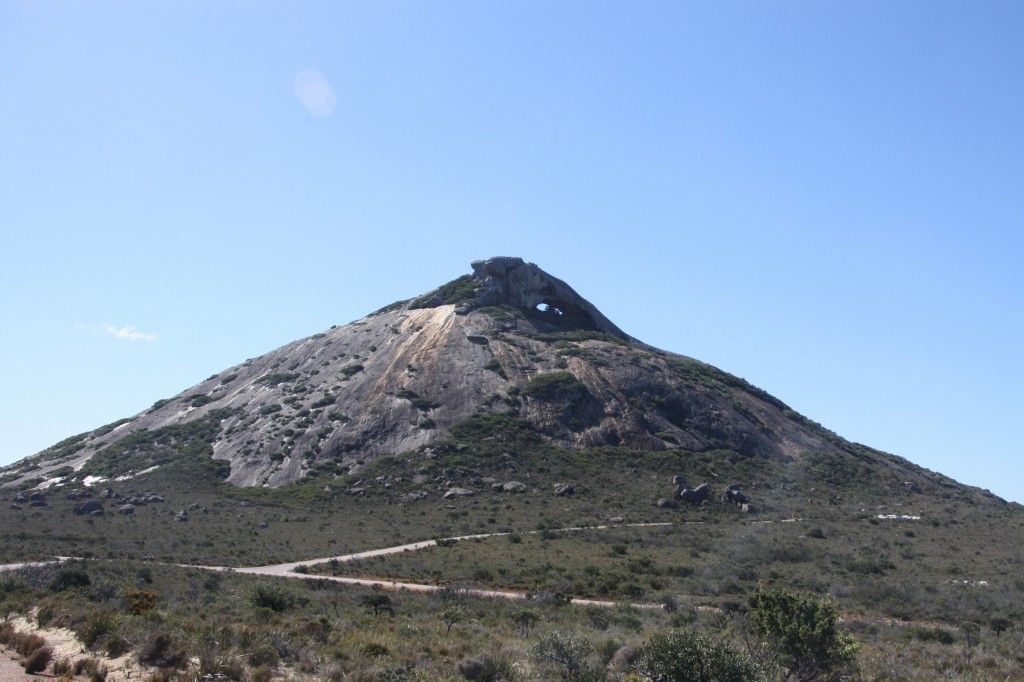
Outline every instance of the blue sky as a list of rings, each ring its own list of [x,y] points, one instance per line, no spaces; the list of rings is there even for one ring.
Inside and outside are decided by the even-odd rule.
[[[1012,2],[572,2],[439,0],[434,2],[61,2],[9,0],[0,3],[0,277],[6,383],[0,397],[0,464],[17,460],[66,437],[136,413],[236,363],[466,274],[473,259],[516,254],[567,281],[625,331],[653,345],[702,359],[752,382],[840,434],[1021,502],[1024,468],[1019,432],[1024,414],[1024,208],[1023,4]]]

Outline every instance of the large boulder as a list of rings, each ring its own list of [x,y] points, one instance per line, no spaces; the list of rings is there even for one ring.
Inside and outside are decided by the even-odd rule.
[[[102,515],[103,509],[103,504],[98,500],[91,500],[84,502],[79,502],[73,506],[73,514],[78,515],[92,514],[98,510]]]
[[[741,489],[741,485],[737,483],[733,483],[726,487],[723,494],[723,500],[729,502],[739,505],[747,503],[748,499]]]
[[[710,485],[706,482],[694,489],[687,488],[681,491],[677,496],[678,499],[684,502],[692,504],[699,504],[708,498],[710,491]]]
[[[470,489],[458,487],[454,487],[447,490],[443,496],[446,499],[455,499],[457,498],[474,496],[475,492]]]

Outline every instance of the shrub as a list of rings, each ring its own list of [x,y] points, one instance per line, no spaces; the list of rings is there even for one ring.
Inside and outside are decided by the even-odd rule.
[[[31,656],[34,652],[45,647],[45,642],[44,638],[36,634],[14,633],[12,641],[13,647],[19,654],[25,657]]]
[[[198,396],[193,396],[190,402],[190,406],[194,408],[202,407],[203,406],[216,401],[218,398],[208,395],[196,395]]]
[[[24,590],[27,586],[25,580],[19,575],[11,573],[0,574],[0,593],[12,593]]]
[[[156,592],[141,590],[133,590],[128,592],[126,596],[129,602],[129,612],[133,615],[139,615],[156,608],[157,596]]]
[[[484,368],[491,371],[495,373],[502,378],[507,380],[507,375],[500,363],[497,359],[493,358],[485,364]]]
[[[389,655],[390,651],[385,645],[375,642],[369,642],[362,648],[362,654],[369,658],[377,658]]]
[[[783,669],[787,678],[792,677],[798,680],[832,680],[841,678],[855,662],[858,646],[852,635],[837,630],[838,611],[836,603],[828,599],[817,601],[792,594],[780,589],[768,592],[758,589],[749,599],[748,621],[760,638],[758,650],[764,662]]]
[[[587,660],[594,649],[584,637],[573,634],[564,635],[558,632],[553,632],[545,635],[530,648],[530,656],[535,660],[549,663],[558,668],[563,679],[574,680],[584,680],[589,678],[593,673]]]
[[[73,663],[73,672],[75,676],[82,676],[84,675],[89,677],[90,682],[103,682],[106,678],[108,672],[106,666],[102,665],[98,659],[91,657],[90,658],[78,659]]]
[[[73,566],[69,566],[60,569],[55,576],[50,586],[53,591],[58,592],[74,588],[88,586],[91,582],[87,573],[81,568]]]
[[[301,376],[299,373],[272,373],[263,376],[256,380],[256,383],[261,383],[270,386],[276,386],[280,384],[293,381]]]
[[[266,608],[276,612],[281,612],[289,609],[293,607],[295,603],[295,599],[294,595],[282,588],[274,586],[268,586],[258,585],[251,594],[249,601],[252,606],[258,608]]]
[[[258,667],[269,667],[276,666],[280,659],[277,649],[268,644],[266,644],[258,647],[248,655],[248,660],[251,666]]]
[[[63,677],[68,677],[73,674],[73,668],[71,659],[66,656],[53,661],[51,671],[53,675]]]
[[[514,663],[504,656],[499,657],[484,656],[464,659],[457,664],[457,671],[464,678],[473,682],[496,682],[513,680],[517,678],[516,669]]]
[[[670,680],[674,682],[742,682],[764,679],[764,675],[753,660],[746,654],[734,649],[726,643],[713,641],[709,636],[691,631],[677,631],[655,636],[636,655],[630,670],[644,680]]]
[[[354,364],[342,368],[340,371],[346,377],[350,377],[354,375],[359,372],[363,371],[364,367],[362,364]]]
[[[336,397],[329,394],[325,394],[322,398],[312,403],[311,407],[315,409],[327,407],[336,403]]]
[[[113,615],[107,611],[93,611],[88,614],[75,628],[79,638],[85,646],[90,648],[96,645],[101,638],[114,630],[115,622]]]
[[[189,659],[186,649],[185,644],[166,631],[158,631],[151,634],[139,649],[138,656],[140,662],[160,668],[179,668],[186,664]]]
[[[260,665],[252,670],[249,677],[251,682],[271,682],[273,675],[272,670],[266,665]]]
[[[123,637],[118,635],[109,636],[104,644],[104,650],[109,658],[118,658],[131,650],[131,644]]]
[[[955,636],[949,631],[943,628],[936,627],[912,626],[907,628],[906,635],[914,639],[925,642],[932,641],[947,645],[955,643]]]
[[[35,650],[24,662],[24,669],[27,674],[35,674],[44,671],[49,664],[53,656],[53,650],[45,646]]]

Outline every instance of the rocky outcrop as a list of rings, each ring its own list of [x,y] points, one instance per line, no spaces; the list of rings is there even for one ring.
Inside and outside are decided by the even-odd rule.
[[[560,322],[559,318],[571,319],[577,328],[587,328],[625,339],[630,338],[566,283],[548,274],[534,264],[525,262],[518,257],[495,257],[488,259],[475,261],[471,264],[475,277],[483,283],[483,291],[479,296],[479,303],[484,306],[506,305],[526,310],[547,313],[553,321]]]

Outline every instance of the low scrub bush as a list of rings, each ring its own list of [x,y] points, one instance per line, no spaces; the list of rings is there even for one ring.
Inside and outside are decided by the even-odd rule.
[[[24,657],[29,657],[36,651],[45,647],[46,643],[44,638],[39,635],[32,633],[21,633],[15,632],[12,639],[11,644],[16,651]]]
[[[89,586],[91,581],[84,569],[74,566],[69,566],[60,569],[56,574],[50,586],[51,590],[55,592],[59,592],[76,588]]]
[[[487,655],[480,657],[474,657],[461,660],[456,667],[457,671],[464,678],[473,682],[489,682],[510,681],[519,679],[514,662],[506,656],[492,657]]]
[[[179,640],[171,634],[165,631],[158,631],[151,634],[140,648],[137,654],[140,662],[160,668],[179,668],[184,666],[189,659],[185,643]]]
[[[91,648],[95,646],[102,638],[112,632],[115,626],[115,619],[113,614],[107,611],[93,611],[77,624],[75,628],[78,637],[86,647]]]
[[[295,596],[286,590],[280,587],[259,585],[251,593],[249,601],[252,606],[258,608],[266,608],[276,612],[281,612],[292,608],[295,604]]]
[[[53,652],[51,648],[44,646],[35,650],[27,658],[24,663],[24,669],[26,673],[31,674],[41,673],[46,669],[53,657]]]

